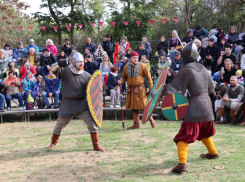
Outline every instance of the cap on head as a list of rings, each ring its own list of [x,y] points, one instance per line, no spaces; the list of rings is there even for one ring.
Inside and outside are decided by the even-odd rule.
[[[181,55],[181,54],[178,50],[177,52],[176,50],[175,55]]]
[[[237,69],[236,74],[240,74],[238,75],[242,76],[242,70],[238,70]]]
[[[20,41],[19,40],[18,45],[22,45],[23,43],[24,42]]]
[[[139,58],[139,54],[137,52],[133,52],[130,57],[131,58],[134,56],[138,56]]]
[[[72,58],[72,63],[79,62],[84,62],[84,59],[82,54],[78,52],[74,53],[74,54]]]
[[[29,43],[30,41],[30,43],[35,42],[34,39],[30,39]]]

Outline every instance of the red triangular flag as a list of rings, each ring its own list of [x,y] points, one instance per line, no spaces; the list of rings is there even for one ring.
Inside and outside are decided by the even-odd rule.
[[[45,31],[46,30],[46,26],[44,26],[40,28],[43,29]]]
[[[34,26],[28,26],[28,29],[31,31],[33,27]]]
[[[81,29],[83,25],[84,24],[78,24],[78,27]]]
[[[122,22],[127,26],[128,24],[128,22]]]
[[[22,32],[23,28],[24,27],[19,26],[21,27],[18,27]]]
[[[112,26],[115,27],[116,22],[111,22]]]
[[[115,61],[116,57],[118,57],[119,51],[119,46],[117,41],[116,43],[115,50],[113,58],[113,65],[116,66],[116,62]],[[117,67],[120,68],[120,66]]]
[[[167,20],[168,19],[162,19],[163,24],[165,24]]]
[[[172,19],[177,23],[177,19],[178,21],[177,17],[173,17]]]
[[[95,23],[88,23],[93,27],[94,27]]]
[[[5,28],[10,30],[11,28],[12,27],[7,27]]]
[[[67,25],[66,27],[68,30],[69,32],[71,28],[71,25]]]
[[[150,24],[151,26],[154,22],[154,20],[148,20],[148,21]]]
[[[102,26],[104,22],[98,22],[100,27]]]
[[[137,26],[139,27],[141,23],[141,21],[136,21]]]
[[[58,26],[53,26],[53,28],[57,33],[58,27]]]

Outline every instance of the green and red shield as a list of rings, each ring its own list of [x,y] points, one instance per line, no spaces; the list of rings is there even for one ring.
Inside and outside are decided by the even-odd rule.
[[[96,71],[92,76],[88,83],[86,92],[87,94],[87,98],[89,109],[94,120],[98,127],[101,128],[102,121],[103,115],[103,90],[102,75],[101,71]]]
[[[180,120],[184,118],[187,112],[188,108],[188,101],[184,95],[178,93],[174,93],[174,94],[169,95],[165,97],[162,103],[162,107],[161,108],[162,112],[166,119],[171,120]]]
[[[244,103],[241,103],[237,109],[236,108],[235,117],[233,120],[233,121],[230,122],[235,125],[236,125],[240,119],[239,116],[240,116],[242,111],[243,111]]]
[[[158,77],[155,83],[154,84],[150,94],[149,94],[144,110],[142,118],[142,123],[145,124],[149,119],[157,104],[158,100],[162,93],[163,87],[165,83],[167,75],[168,70],[168,66],[167,66],[163,68],[160,75]]]

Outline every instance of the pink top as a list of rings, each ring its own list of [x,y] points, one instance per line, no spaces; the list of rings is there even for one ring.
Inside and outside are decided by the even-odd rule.
[[[45,49],[47,49],[52,53],[53,53],[54,56],[57,57],[58,53],[57,47],[54,45],[50,46],[46,46]]]

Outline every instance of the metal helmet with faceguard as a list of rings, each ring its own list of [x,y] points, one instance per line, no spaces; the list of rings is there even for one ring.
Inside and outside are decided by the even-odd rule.
[[[74,65],[75,64],[74,68],[75,66],[78,70],[79,68],[79,66],[82,61],[82,65],[84,66],[84,58],[82,54],[78,52],[75,52],[73,56],[72,55],[71,63]]]
[[[187,44],[184,48],[181,55],[183,59],[183,63],[186,64],[188,63],[197,61],[198,55],[198,50],[196,44],[193,42],[191,42]]]

